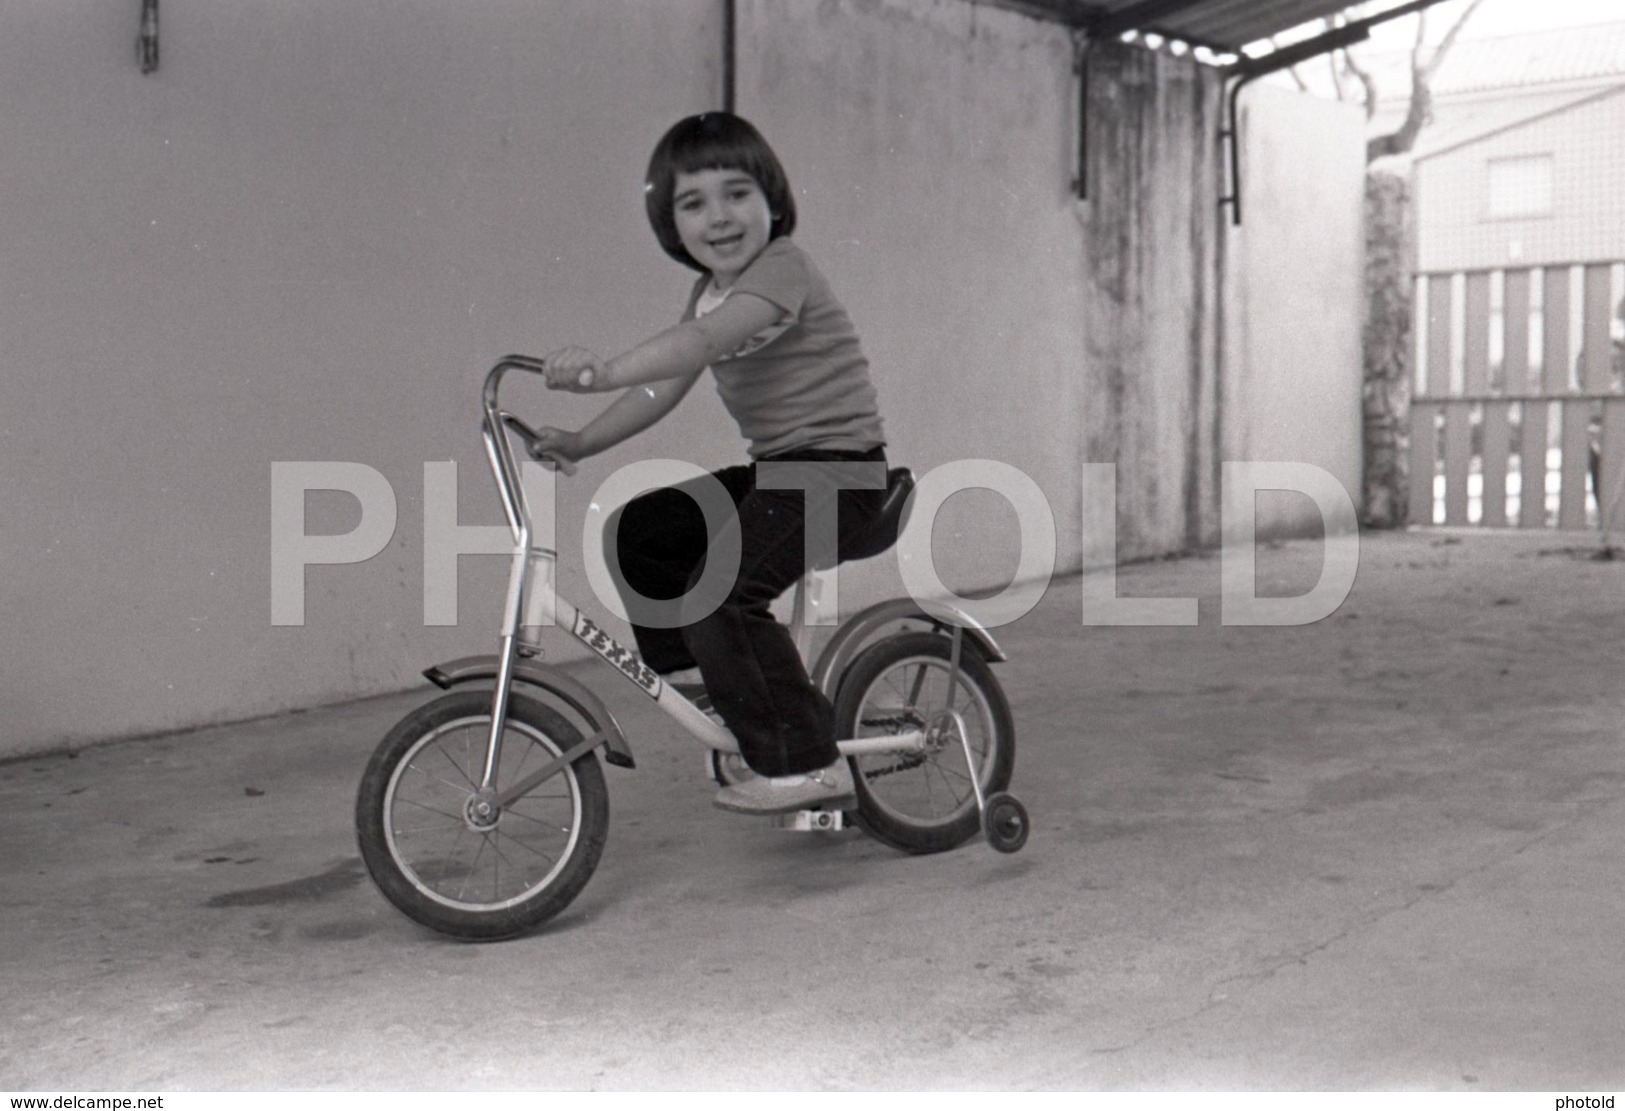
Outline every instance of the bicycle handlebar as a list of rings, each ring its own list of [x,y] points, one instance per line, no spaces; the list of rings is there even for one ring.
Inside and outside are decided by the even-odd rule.
[[[522,419],[500,408],[499,396],[502,380],[510,369],[544,375],[546,368],[543,360],[523,355],[508,355],[497,362],[487,374],[483,386],[484,436],[488,459],[497,482],[509,523],[521,545],[529,546],[531,520],[509,431],[517,431],[530,444],[536,440],[537,433]],[[575,463],[558,456],[543,456],[540,460],[545,464],[549,462],[569,476],[576,472]],[[586,369],[580,377],[581,385],[590,387],[592,371]]]
[[[502,379],[511,368],[537,374],[546,374],[545,360],[523,355],[507,355],[488,372],[483,389],[486,428],[494,435],[499,434],[503,424],[513,428],[527,439],[527,445],[536,441],[537,433],[524,420],[499,408],[499,394]],[[543,455],[536,458],[545,464],[550,463],[567,476],[573,476],[576,472],[575,462],[558,456]],[[594,379],[594,371],[585,368],[578,376],[578,384],[584,388],[590,387]],[[502,482],[502,472],[499,468],[498,477]]]
[[[545,374],[545,365],[543,360],[532,357],[519,355],[508,355],[497,362],[488,373],[483,386],[483,397],[486,414],[494,422],[497,418],[498,409],[497,402],[501,381],[509,369],[518,369],[537,374]]]
[[[538,437],[538,433],[522,419],[508,411],[500,410],[499,415],[503,422],[517,431],[532,444]],[[531,452],[532,456],[545,465],[550,463],[567,476],[573,476],[577,469],[575,463],[561,456],[554,456],[545,453],[539,456]]]
[[[502,378],[509,369],[518,369],[545,376],[546,370],[545,360],[523,355],[508,355],[499,361],[488,374],[484,386],[485,407],[488,414],[495,416],[497,396]],[[577,385],[584,389],[590,388],[595,380],[595,372],[589,368],[578,372]]]

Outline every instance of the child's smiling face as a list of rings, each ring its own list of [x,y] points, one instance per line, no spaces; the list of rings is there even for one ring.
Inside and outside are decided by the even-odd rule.
[[[741,170],[712,168],[690,173],[678,172],[673,192],[673,216],[682,243],[693,259],[710,272],[719,288],[728,288],[770,241],[772,217],[768,201],[755,179]]]

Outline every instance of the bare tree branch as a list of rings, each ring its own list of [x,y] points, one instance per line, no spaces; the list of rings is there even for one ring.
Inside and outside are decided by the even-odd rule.
[[[1432,78],[1468,20],[1484,0],[1472,0],[1430,56],[1426,50],[1426,33],[1425,12],[1417,15],[1417,38],[1411,55],[1412,89],[1407,115],[1397,130],[1387,135],[1370,139],[1367,148],[1367,163],[1383,157],[1406,153],[1413,149],[1420,131],[1432,118]]]
[[[1484,0],[1472,0],[1435,50],[1426,70],[1430,78],[1434,74],[1459,35],[1462,29],[1472,15],[1482,4]]]
[[[1299,72],[1297,66],[1295,65],[1287,68],[1287,72],[1296,84],[1300,92],[1309,93],[1310,87]],[[1267,40],[1270,44],[1272,51],[1281,49],[1276,35],[1270,35]]]
[[[1362,67],[1355,59],[1351,51],[1345,50],[1341,52],[1343,65],[1347,73],[1355,77],[1363,87],[1367,121],[1374,117],[1379,106],[1380,91],[1374,76]]]
[[[1341,102],[1346,102],[1348,97],[1342,72],[1339,65],[1339,55],[1347,51],[1333,51],[1327,54],[1328,66],[1336,97]],[[1325,32],[1333,31],[1338,25],[1338,19],[1329,16],[1322,19],[1322,26]]]

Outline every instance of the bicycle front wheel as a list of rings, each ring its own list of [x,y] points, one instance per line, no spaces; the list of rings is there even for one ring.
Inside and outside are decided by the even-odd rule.
[[[981,826],[972,775],[979,780],[984,797],[1006,789],[1013,770],[1016,736],[1008,701],[985,659],[969,644],[964,645],[952,706],[961,716],[971,752],[970,762],[960,740],[929,745],[925,751],[862,755],[852,758],[858,800],[857,823],[877,839],[911,853],[932,853],[948,850],[979,834]],[[859,655],[841,681],[836,700],[836,719],[839,736],[857,738],[892,735],[923,729],[937,712],[947,708],[951,677],[951,641],[933,633],[909,633],[880,641]]]
[[[608,829],[608,794],[596,755],[589,750],[505,808],[491,806],[491,791],[480,791],[491,721],[491,692],[471,689],[440,697],[408,715],[380,742],[363,775],[356,806],[357,836],[365,865],[382,894],[409,918],[438,932],[466,940],[497,940],[524,934],[561,912],[586,885],[601,855]],[[517,782],[581,741],[581,732],[557,712],[535,700],[515,694],[510,697],[494,790]]]

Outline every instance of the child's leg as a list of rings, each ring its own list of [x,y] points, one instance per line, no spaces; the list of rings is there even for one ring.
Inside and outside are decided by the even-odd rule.
[[[631,619],[640,656],[660,675],[696,666],[679,628],[672,627],[665,610],[642,603],[640,597],[664,601],[684,596],[708,549],[709,531],[703,511],[686,489],[705,480],[698,479],[671,487],[654,490],[636,497],[610,515],[605,527],[606,551],[614,549],[618,560],[610,561],[609,570]],[[737,502],[749,488],[749,467],[727,468],[712,475],[728,493],[729,501]]]
[[[739,741],[746,762],[759,774],[780,777],[825,767],[835,760],[832,708],[810,682],[790,632],[774,618],[768,606],[804,573],[803,511],[800,491],[757,491],[740,503],[741,571],[733,589],[719,608],[684,630],[688,650],[701,669],[714,705]]]
[[[700,667],[715,708],[738,739],[747,764],[763,776],[789,776],[824,768],[837,761],[832,705],[810,681],[790,630],[775,619],[769,605],[805,573],[805,523],[809,515],[800,489],[757,489],[740,500],[737,518],[741,554],[740,572],[732,590],[716,610],[685,628],[686,645]],[[882,491],[852,490],[841,495],[841,529],[862,528],[878,508]]]

